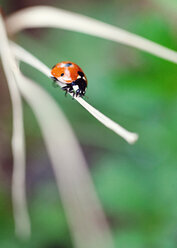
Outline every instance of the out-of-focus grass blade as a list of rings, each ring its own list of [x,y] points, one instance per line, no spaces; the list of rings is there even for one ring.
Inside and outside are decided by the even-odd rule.
[[[6,32],[3,19],[0,12],[0,56],[4,70],[7,80],[11,99],[12,103],[13,123],[12,132],[12,146],[13,162],[12,185],[12,200],[13,208],[15,223],[15,231],[18,237],[22,239],[29,238],[30,234],[30,222],[27,209],[26,197],[25,176],[25,141],[24,137],[23,114],[22,103],[20,94],[18,89],[17,82],[21,80],[19,70],[9,46],[9,43]]]
[[[65,29],[84,33],[92,35],[117,42],[134,47],[152,54],[175,63],[177,63],[177,52],[167,48],[149,40],[119,28],[102,22],[85,16],[60,9],[48,6],[37,6],[35,7],[30,7],[19,11],[9,16],[6,20],[7,30],[10,35],[14,34],[26,28],[34,28],[49,27]]]
[[[38,85],[31,80],[23,76],[23,82],[19,82],[19,87],[22,94],[34,112],[39,123],[50,159],[51,159],[56,179],[68,220],[76,246],[79,248],[96,248],[100,247],[105,248],[114,248],[110,232],[103,212],[100,204],[96,196],[86,163],[78,143],[68,122],[65,118],[62,112],[51,96]]]

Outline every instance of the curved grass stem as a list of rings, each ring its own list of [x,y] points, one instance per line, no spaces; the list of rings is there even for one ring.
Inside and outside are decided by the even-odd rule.
[[[80,32],[102,38],[120,43],[139,49],[174,63],[177,63],[177,52],[156,43],[140,36],[127,31],[122,29],[91,18],[64,10],[48,6],[36,6],[34,7],[30,7],[19,11],[9,16],[6,20],[7,29],[10,35],[12,35],[24,29],[29,28],[45,28],[43,27],[58,28]]]
[[[28,213],[27,208],[25,186],[25,141],[24,136],[23,115],[22,102],[20,94],[18,88],[17,83],[20,79],[20,74],[17,65],[10,49],[8,40],[2,16],[0,15],[0,56],[8,84],[9,91],[12,103],[13,124],[12,131],[12,146],[13,162],[12,185],[12,200],[13,208],[15,223],[15,229],[17,236],[23,239],[29,238],[30,234],[30,222]]]

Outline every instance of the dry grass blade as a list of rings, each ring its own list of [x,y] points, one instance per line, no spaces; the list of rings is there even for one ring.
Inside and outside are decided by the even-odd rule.
[[[81,98],[74,98],[89,112],[98,120],[104,125],[108,128],[110,129],[127,141],[130,144],[132,144],[136,142],[138,138],[138,134],[130,132],[125,129],[115,122],[111,120],[111,119],[104,115],[99,111],[93,107]]]
[[[17,85],[17,81],[20,80],[19,75],[19,71],[12,54],[9,45],[7,37],[3,20],[1,14],[0,15],[0,55],[5,74],[7,79],[10,95],[12,102],[13,121],[12,140],[13,165],[12,186],[12,199],[15,222],[15,229],[16,233],[20,238],[24,239],[30,237],[30,223],[28,214],[27,209],[25,187],[25,146],[24,135],[23,118],[23,114],[21,98]]]
[[[124,44],[134,47],[152,54],[175,63],[177,63],[177,52],[144,38],[119,28],[102,22],[85,16],[60,9],[55,8],[47,6],[38,6],[36,7],[30,7],[19,11],[13,14],[6,19],[6,23],[9,34],[13,34],[26,28],[34,28],[49,27],[58,28],[76,31],[92,35]]]
[[[85,101],[85,100],[78,97],[75,97],[76,100],[90,113],[98,120],[104,125],[108,128],[115,132],[115,133],[119,135],[129,143],[132,144],[138,139],[138,135],[135,133],[130,132],[125,129],[109,118],[104,115],[99,111]],[[18,59],[27,63],[39,70],[43,73],[48,77],[50,78],[51,77],[50,70],[49,68],[36,58],[24,49],[14,43],[11,43],[11,46],[13,50],[15,55]]]
[[[58,186],[64,207],[76,246],[78,248],[96,248],[100,247],[105,248],[114,248],[112,238],[100,204],[96,196],[91,178],[90,178],[88,169],[76,139],[67,121],[58,106],[49,94],[31,80],[24,77],[22,82],[20,82],[19,87],[22,94],[34,112],[39,123],[50,159],[51,159]]]

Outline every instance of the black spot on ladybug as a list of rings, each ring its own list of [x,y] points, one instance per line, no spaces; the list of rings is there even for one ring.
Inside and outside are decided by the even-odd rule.
[[[61,76],[64,76],[64,73],[62,73]]]
[[[69,67],[73,64],[71,63],[67,63],[66,65],[65,63],[65,67]]]
[[[52,69],[57,66],[55,65],[52,67]]]
[[[78,71],[78,74],[82,77],[84,77],[84,73],[80,71]]]

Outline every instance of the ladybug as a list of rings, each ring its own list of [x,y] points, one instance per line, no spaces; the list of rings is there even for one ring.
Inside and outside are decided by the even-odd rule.
[[[69,93],[73,93],[73,98],[76,94],[76,98],[78,96],[82,97],[86,94],[85,93],[87,86],[87,79],[82,69],[76,64],[72,62],[68,61],[64,61],[59,63],[58,63],[54,66],[53,66],[51,71],[52,77],[51,77],[57,84],[57,81],[62,84],[65,85],[61,88],[66,92],[65,94]]]

